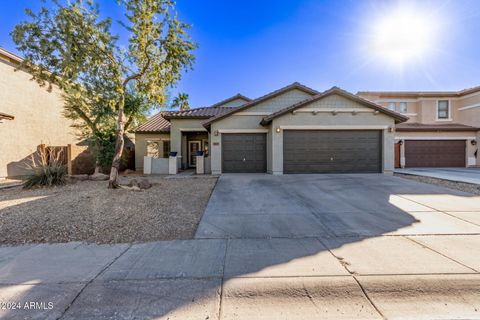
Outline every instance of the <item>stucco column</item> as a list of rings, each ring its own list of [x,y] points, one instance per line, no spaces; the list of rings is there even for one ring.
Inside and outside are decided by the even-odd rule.
[[[402,142],[400,146],[400,164],[401,168],[405,168],[405,162],[406,164],[405,155],[405,140],[401,139],[399,140],[402,141]]]
[[[394,130],[386,129],[385,129],[381,132],[383,132],[383,157],[382,155],[383,163],[383,172],[386,173],[393,173],[394,169],[394,137],[395,133]]]
[[[271,173],[275,175],[282,175],[283,173],[283,130],[280,130],[280,132],[276,132],[276,125],[275,121],[273,121],[270,128],[271,142]]]

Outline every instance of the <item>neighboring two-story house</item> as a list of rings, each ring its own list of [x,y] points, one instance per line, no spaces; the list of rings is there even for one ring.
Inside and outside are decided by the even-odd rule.
[[[358,92],[357,95],[409,117],[408,121],[395,125],[395,167],[467,167],[480,165],[480,160],[477,154],[478,147],[477,143],[480,138],[480,87],[473,88],[457,91],[433,92],[376,92],[368,91]]]
[[[33,159],[37,159],[38,153],[42,146],[51,147],[65,153],[61,158],[66,158],[70,173],[88,173],[93,171],[93,157],[81,141],[72,121],[64,117],[64,102],[61,90],[54,85],[50,91],[45,87],[40,87],[36,81],[32,80],[32,75],[22,70],[17,69],[22,60],[22,58],[0,47],[0,134],[1,138],[0,163],[0,178],[25,176],[29,174]]]

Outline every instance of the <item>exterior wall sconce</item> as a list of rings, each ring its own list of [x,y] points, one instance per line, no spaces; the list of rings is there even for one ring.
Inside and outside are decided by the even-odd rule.
[[[313,116],[314,115],[317,115],[318,111],[312,111]]]
[[[219,131],[217,130],[214,131],[214,136],[218,136],[219,135]]]
[[[278,126],[275,131],[277,132],[275,133],[280,133],[281,131],[281,130]]]
[[[388,132],[390,133],[394,132],[394,128],[390,126],[388,128]]]
[[[374,115],[378,115],[379,113],[378,109],[377,111],[376,109],[374,112]]]
[[[357,115],[358,112],[355,110],[353,112],[352,110],[352,115],[355,115],[353,116]]]
[[[292,111],[293,116],[294,115],[298,112],[294,110],[295,111]]]
[[[335,115],[333,116],[337,115],[338,112],[336,111],[332,111],[332,115]]]
[[[399,142],[398,142],[400,146],[403,145],[403,140],[399,140]]]
[[[477,143],[477,141],[475,140],[471,140],[470,142],[472,146],[475,146]]]

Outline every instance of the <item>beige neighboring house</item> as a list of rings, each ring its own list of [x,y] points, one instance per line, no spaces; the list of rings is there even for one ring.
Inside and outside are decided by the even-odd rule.
[[[36,82],[31,80],[32,76],[24,71],[15,71],[16,66],[23,60],[19,57],[0,48],[0,135],[2,139],[0,157],[0,178],[22,176],[28,173],[27,166],[30,162],[31,156],[37,152],[37,148],[42,144],[49,146],[65,147],[69,144],[73,145],[79,142],[71,126],[72,122],[62,116],[63,104],[60,90],[54,87],[51,93],[45,88],[40,87]]]
[[[409,117],[408,121],[396,125],[395,140],[395,161],[396,167],[468,167],[480,165],[480,159],[478,155],[478,142],[480,138],[480,86],[459,91],[427,92],[377,92],[369,91],[357,92],[358,95],[384,107]]]
[[[203,165],[205,172],[214,174],[231,173],[267,172],[273,174],[297,173],[391,173],[394,169],[394,151],[395,125],[407,121],[408,117],[400,113],[336,87],[320,92],[299,83],[294,83],[252,100],[242,95],[237,95],[208,107],[179,111],[162,112],[154,116],[138,128],[136,134],[136,169],[151,173],[168,173],[172,158],[179,169],[196,168],[197,151],[204,151]],[[176,157],[167,158],[170,151],[176,153]]]

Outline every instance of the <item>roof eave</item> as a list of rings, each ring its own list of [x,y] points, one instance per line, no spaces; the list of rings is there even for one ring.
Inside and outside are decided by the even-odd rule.
[[[208,119],[212,117],[213,116],[168,116],[164,115],[163,118],[167,120],[176,119]]]
[[[471,127],[473,128],[396,128],[397,133],[398,132],[461,132],[470,131],[475,132],[480,130],[480,128],[475,128]]]
[[[154,133],[168,133],[170,132],[169,128],[168,130],[137,130],[133,132],[136,133],[145,134]]]
[[[305,86],[297,82],[296,82],[277,90],[271,92],[263,96],[256,99],[252,100],[241,106],[240,106],[234,110],[228,111],[226,113],[222,114],[212,117],[209,121],[205,122],[204,127],[208,126],[212,123],[227,117],[236,112],[244,110],[254,106],[262,102],[275,97],[283,93],[293,89],[297,89],[313,95],[319,94],[319,92],[311,88]]]
[[[394,118],[396,124],[408,121],[409,118],[401,114],[394,111],[389,110],[375,103],[361,97],[352,94],[348,92],[337,87],[333,87],[317,95],[286,108],[268,116],[264,117],[261,122],[261,125],[265,126],[271,123],[272,120],[278,117],[314,102],[322,99],[332,94],[337,94],[346,98],[357,102],[360,104],[366,105],[373,109],[388,115]]]

